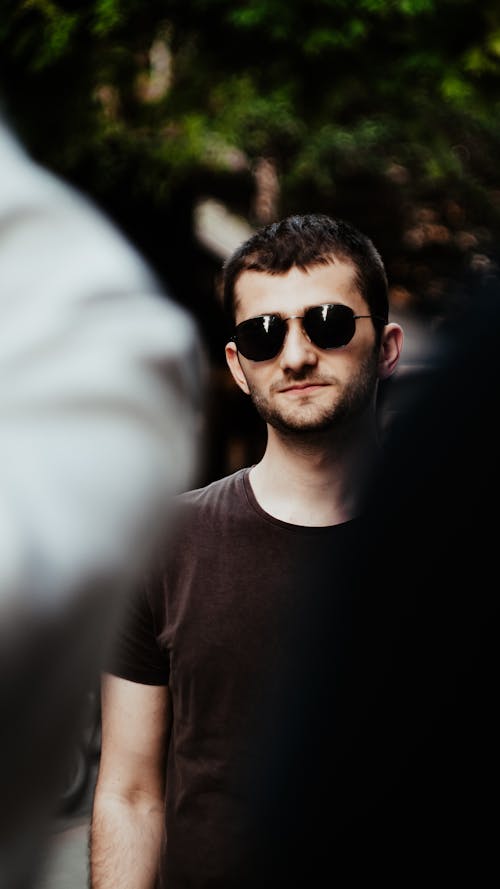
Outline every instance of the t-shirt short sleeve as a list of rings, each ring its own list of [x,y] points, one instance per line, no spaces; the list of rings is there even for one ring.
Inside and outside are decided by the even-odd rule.
[[[154,619],[147,593],[146,583],[132,595],[126,605],[125,612],[121,620],[106,663],[106,672],[131,681],[151,685],[167,685],[169,678],[169,664],[168,653],[159,645],[155,629]]]

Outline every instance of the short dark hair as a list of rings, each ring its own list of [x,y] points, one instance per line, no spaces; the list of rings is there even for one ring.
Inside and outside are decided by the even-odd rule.
[[[255,271],[278,275],[286,272],[294,266],[304,269],[313,266],[331,263],[337,258],[351,262],[355,269],[356,282],[372,314],[379,316],[387,321],[389,309],[387,276],[382,258],[370,239],[351,224],[343,220],[338,220],[323,214],[307,214],[303,215],[290,215],[282,220],[263,227],[237,248],[225,263],[222,272],[222,285],[223,307],[230,323],[234,326],[235,316],[235,289],[238,278],[245,271]]]

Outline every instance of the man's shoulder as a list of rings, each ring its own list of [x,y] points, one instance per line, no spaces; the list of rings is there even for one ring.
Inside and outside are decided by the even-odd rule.
[[[244,497],[245,483],[245,478],[250,468],[242,468],[229,475],[214,480],[200,487],[180,493],[177,497],[179,508],[190,513],[218,507],[225,508],[232,502],[237,501]]]

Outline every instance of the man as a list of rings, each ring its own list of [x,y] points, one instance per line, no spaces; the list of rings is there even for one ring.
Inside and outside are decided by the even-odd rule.
[[[259,773],[258,729],[262,719],[280,719],[278,692],[292,658],[301,656],[300,621],[304,608],[315,609],[332,591],[332,577],[311,587],[304,580],[304,566],[316,567],[325,559],[339,566],[339,596],[345,554],[352,554],[362,511],[363,480],[379,457],[376,405],[378,382],[395,373],[404,337],[398,324],[388,322],[387,280],[382,260],[370,240],[349,224],[321,215],[293,216],[263,229],[238,248],[223,270],[224,301],[235,328],[226,348],[227,363],[238,386],[250,397],[267,425],[267,445],[261,462],[180,497],[175,539],[168,541],[166,557],[139,597],[103,686],[103,744],[91,829],[92,889],[149,889],[154,886],[237,888],[247,880],[253,847],[252,779]]]
[[[0,119],[0,431],[0,718],[2,726],[0,745],[0,885],[14,889],[32,887],[39,876],[50,823],[89,689],[94,688],[123,603],[149,561],[152,542],[169,518],[172,496],[194,480],[197,464],[203,386],[201,345],[192,319],[164,293],[143,260],[109,222],[86,198],[32,161],[5,121]]]

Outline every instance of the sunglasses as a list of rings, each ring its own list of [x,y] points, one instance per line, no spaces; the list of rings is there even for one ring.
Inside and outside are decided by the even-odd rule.
[[[351,308],[342,304],[324,304],[306,309],[303,315],[295,315],[284,318],[277,314],[267,314],[246,320],[236,326],[232,339],[235,343],[238,351],[246,358],[255,361],[269,360],[277,356],[283,347],[287,332],[287,321],[296,318],[301,319],[303,329],[312,343],[317,347],[327,350],[340,348],[348,344],[354,336],[358,319],[372,318],[386,325],[386,319],[376,315],[355,315]]]

